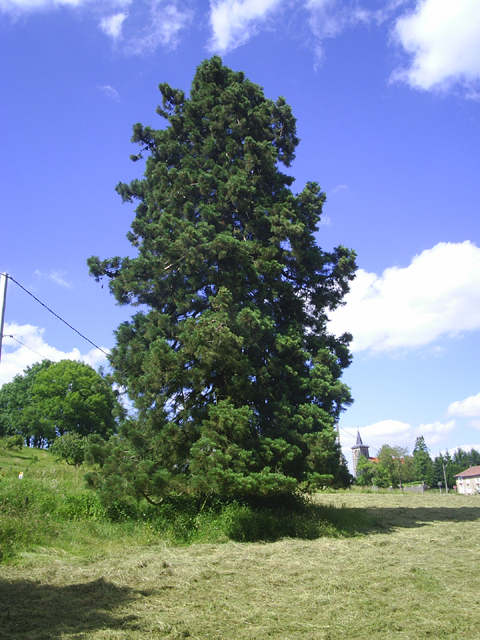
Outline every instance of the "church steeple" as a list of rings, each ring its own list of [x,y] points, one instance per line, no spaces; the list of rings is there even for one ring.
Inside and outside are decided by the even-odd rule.
[[[363,443],[362,439],[360,435],[359,430],[357,430],[357,434],[356,445],[352,446],[353,460],[353,474],[355,478],[356,476],[358,460],[362,454],[368,461],[369,455],[369,446]]]

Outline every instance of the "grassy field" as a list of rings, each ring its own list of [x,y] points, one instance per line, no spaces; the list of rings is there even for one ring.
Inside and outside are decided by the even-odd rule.
[[[480,497],[431,494],[368,493],[350,492],[317,495],[316,500],[327,514],[337,515],[325,530],[326,536],[308,540],[291,538],[269,543],[223,543],[174,546],[144,523],[110,523],[101,518],[53,519],[33,510],[26,519],[34,518],[36,527],[53,527],[45,547],[35,542],[35,530],[31,530],[32,542],[22,542],[16,555],[0,564],[0,639],[95,639],[142,640],[146,638],[219,640],[302,639],[316,640],[421,639],[480,639]],[[28,466],[28,459],[19,460],[27,469],[25,480],[36,466],[49,482],[63,474],[70,485],[81,482],[80,474],[47,461],[52,467],[39,467],[41,460]],[[1,482],[18,481],[18,470],[13,459],[0,459]],[[359,522],[358,532],[343,525]]]

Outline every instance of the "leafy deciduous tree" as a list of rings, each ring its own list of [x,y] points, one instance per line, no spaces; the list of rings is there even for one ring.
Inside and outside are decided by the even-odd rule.
[[[57,459],[65,461],[67,464],[78,467],[84,462],[85,456],[86,438],[73,431],[72,432],[63,434],[55,439],[49,450]]]
[[[102,463],[101,457],[100,453],[104,451],[108,446],[108,442],[96,433],[92,433],[87,436],[82,436],[74,431],[70,431],[56,438],[49,450],[57,459],[65,461],[68,464],[77,468],[81,466],[85,460],[90,463]]]
[[[403,482],[414,481],[414,475],[413,458],[408,453],[408,448],[397,446],[392,447],[388,445],[383,445],[378,454],[379,463],[389,474],[391,484],[395,486],[397,484],[401,487]]]
[[[74,432],[82,436],[94,433],[107,437],[112,436],[116,429],[115,417],[121,410],[110,383],[90,366],[80,361],[63,360],[53,364],[37,374],[32,390],[34,409],[45,433],[52,434],[51,440],[58,436]]]
[[[9,436],[20,435],[24,438],[26,444],[41,447],[49,446],[57,436],[73,431],[81,435],[97,433],[107,438],[117,430],[116,418],[122,418],[123,410],[108,379],[88,365],[81,362],[64,360],[57,363],[44,361],[27,368],[23,375],[19,375],[0,389],[0,434]]]
[[[26,368],[22,375],[16,375],[12,381],[3,385],[0,389],[0,435],[12,436],[21,435],[27,445],[31,445],[39,447],[46,443],[51,434],[44,433],[34,410],[34,403],[32,397],[32,391],[36,378],[39,373],[48,369],[53,362],[45,360]]]
[[[378,487],[387,487],[392,484],[391,473],[391,469],[385,468],[381,462],[369,460],[364,456],[360,456],[357,465],[356,483],[360,486],[369,486],[374,485]]]
[[[358,460],[356,470],[356,484],[360,486],[370,486],[374,483],[375,467],[374,463],[368,460],[365,456],[361,455]]]

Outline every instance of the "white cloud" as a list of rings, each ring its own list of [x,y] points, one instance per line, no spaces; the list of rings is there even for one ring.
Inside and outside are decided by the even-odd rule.
[[[346,331],[353,334],[352,352],[370,350],[376,352],[425,346],[442,336],[480,329],[480,248],[467,241],[462,243],[441,243],[415,257],[407,268],[392,267],[385,270],[381,276],[360,269],[349,293],[346,297],[346,305],[336,310],[331,316],[331,330],[338,335]]]
[[[210,0],[211,11],[210,16],[210,21],[213,33],[210,49],[217,52],[224,53],[241,45],[257,33],[262,23],[277,9],[283,4],[285,0]]]
[[[37,10],[48,9],[63,6],[69,6],[76,7],[84,4],[89,0],[0,0],[0,9],[6,13],[11,13],[15,14],[33,11]]]
[[[331,191],[331,195],[333,195],[339,192],[346,190],[348,190],[348,185],[342,184],[340,184]]]
[[[103,32],[107,35],[111,37],[115,40],[122,36],[122,26],[128,14],[121,12],[102,19],[100,23],[100,27]]]
[[[304,6],[310,12],[309,25],[315,39],[314,49],[316,61],[320,63],[324,56],[323,45],[323,39],[332,38],[339,35],[344,29],[362,24],[368,24],[373,21],[377,23],[382,23],[397,5],[398,1],[388,3],[379,11],[371,11],[360,6],[356,0],[339,3],[335,0],[307,0]]]
[[[43,335],[45,330],[36,326],[11,324],[6,323],[4,327],[4,336],[2,346],[2,355],[0,371],[0,385],[12,380],[14,376],[23,372],[26,367],[40,361],[43,357],[56,362],[63,359],[80,360],[94,367],[107,364],[107,360],[104,354],[97,349],[92,349],[83,355],[76,347],[69,352],[64,352],[49,345],[44,339]],[[101,347],[105,351],[109,352],[105,347]],[[11,339],[12,334],[15,339]]]
[[[132,0],[0,0],[0,11],[14,15],[42,10],[47,10],[54,9],[65,6],[70,7],[80,7],[88,5],[92,5],[97,9],[110,9],[113,7],[121,7],[130,4]]]
[[[430,447],[441,442],[456,426],[455,420],[451,420],[443,424],[440,420],[433,423],[422,424],[414,430],[415,437],[423,435],[428,442]]]
[[[98,89],[104,93],[104,95],[117,101],[120,101],[120,98],[118,92],[112,87],[108,85],[104,86],[98,86]]]
[[[410,424],[395,420],[390,419],[371,424],[361,429],[361,435],[364,441],[374,438],[378,441],[378,438],[386,438],[387,440],[392,438],[409,435],[412,430],[412,428]]]
[[[132,4],[132,0],[0,0],[0,11],[16,16],[23,13],[32,12],[36,10],[52,10],[64,6],[87,8],[97,16],[99,27],[105,34],[115,40],[123,39],[125,27],[129,23],[131,35],[125,39],[127,53],[139,54],[154,50],[160,45],[171,49],[177,45],[179,32],[191,22],[193,14],[189,8],[182,8],[180,0],[145,0],[141,2],[137,1],[135,7],[135,17],[139,20],[143,20],[144,26],[137,27],[132,24],[128,12],[121,10]]]
[[[403,80],[414,88],[427,90],[448,88],[457,82],[470,87],[480,80],[480,0],[419,0],[414,11],[398,19],[394,29],[394,37],[412,57],[410,68],[398,70],[393,75],[393,80]]]
[[[38,270],[37,269],[34,273],[37,277],[42,278],[46,278],[53,281],[57,284],[66,288],[72,288],[72,284],[63,277],[68,273],[64,271],[58,271],[54,270],[49,273],[43,273]]]
[[[193,15],[191,11],[187,9],[181,10],[175,3],[165,4],[160,0],[153,0],[150,4],[150,15],[148,24],[140,35],[131,39],[127,47],[127,51],[131,53],[138,54],[154,50],[160,45],[172,49],[178,44],[178,38],[179,32],[183,29],[191,22]]]
[[[331,227],[333,224],[332,219],[328,216],[323,214],[320,220],[320,226]]]
[[[447,410],[447,415],[451,416],[466,417],[480,417],[480,392],[479,394],[472,396],[460,401],[456,401],[450,404]]]
[[[448,453],[452,456],[460,449],[465,452],[470,452],[472,448],[473,449],[480,451],[480,444],[465,444],[467,445],[462,445],[452,448],[445,449],[439,452],[443,455],[447,454]]]
[[[397,420],[388,419],[382,421],[376,422],[361,428],[360,432],[363,443],[370,447],[370,456],[374,456],[383,445],[398,446],[407,447],[412,452],[416,438],[423,435],[430,449],[434,446],[445,442],[445,439],[448,435],[456,426],[455,419],[444,423],[438,421],[431,423],[414,426],[408,423]],[[351,433],[351,442],[344,436],[342,445],[344,453],[348,460],[351,456],[351,451],[350,447],[354,445],[355,441]]]

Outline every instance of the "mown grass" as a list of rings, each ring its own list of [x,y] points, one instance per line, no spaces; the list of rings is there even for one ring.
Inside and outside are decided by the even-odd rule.
[[[158,522],[113,522],[93,516],[68,520],[65,516],[51,517],[56,523],[48,544],[16,546],[14,557],[0,566],[0,639],[125,640],[197,638],[203,640],[258,640],[272,637],[281,640],[385,639],[414,640],[434,639],[469,640],[480,637],[480,575],[477,568],[480,555],[480,496],[393,493],[369,494],[352,492],[318,494],[310,514],[323,513],[323,529],[313,536],[288,537],[270,542],[237,542],[225,540],[225,524],[218,526],[224,537],[217,542],[173,543]],[[230,509],[245,508],[249,528],[254,507],[237,503]],[[82,479],[77,475],[64,481],[73,485]],[[44,514],[37,513],[37,523],[48,522]]]

